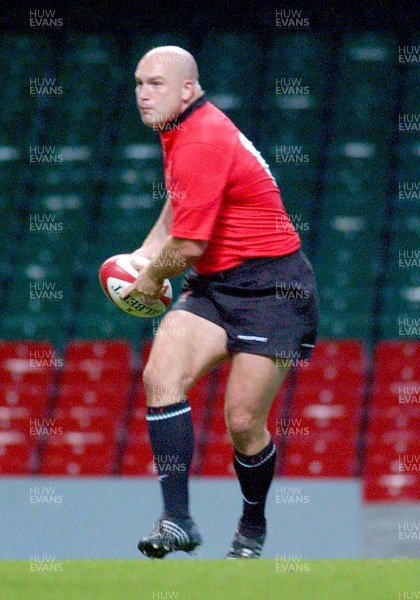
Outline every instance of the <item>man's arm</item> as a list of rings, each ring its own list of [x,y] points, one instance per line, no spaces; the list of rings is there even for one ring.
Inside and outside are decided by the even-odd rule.
[[[167,238],[172,219],[172,208],[169,196],[168,197],[157,221],[144,241],[141,247],[134,251],[132,255],[139,255],[147,258],[151,260],[160,250],[164,244]]]
[[[141,301],[147,304],[153,304],[160,296],[164,279],[175,277],[194,264],[207,248],[208,242],[204,241],[183,239],[168,236],[165,242],[159,251],[153,255],[150,264],[141,270],[135,282],[126,288],[120,293],[120,297],[124,299],[134,291],[138,293]]]
[[[168,237],[158,253],[153,256],[152,261],[147,267],[146,270],[149,277],[156,282],[161,282],[166,278],[170,278],[175,277],[194,264],[202,255],[207,248],[208,242],[197,240],[192,240],[169,236]]]

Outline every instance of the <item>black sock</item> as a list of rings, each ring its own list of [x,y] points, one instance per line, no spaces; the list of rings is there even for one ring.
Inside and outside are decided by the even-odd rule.
[[[250,456],[239,453],[235,449],[234,456],[234,465],[240,484],[244,500],[243,507],[243,514],[240,520],[240,526],[241,533],[252,535],[259,535],[264,533],[266,528],[266,523],[264,514],[266,498],[273,478],[274,470],[276,459],[276,447],[271,439],[270,442],[262,451],[255,455]]]
[[[188,503],[188,477],[194,449],[193,427],[191,415],[191,408],[187,402],[180,402],[175,404],[159,407],[148,407],[147,412],[148,429],[154,458],[155,468],[159,475],[164,504],[164,517],[188,518],[189,514]]]

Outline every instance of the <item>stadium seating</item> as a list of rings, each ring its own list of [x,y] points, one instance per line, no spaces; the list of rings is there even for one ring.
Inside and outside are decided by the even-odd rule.
[[[364,467],[364,494],[367,501],[418,500],[420,495],[418,491],[420,480],[420,444],[418,434],[420,423],[420,342],[382,341],[376,347],[374,361],[375,376],[370,406]]]
[[[55,368],[59,363],[59,359],[52,345],[48,342],[38,342],[34,341],[16,342],[0,342],[0,379],[1,383],[0,392],[0,474],[29,474],[37,468],[37,448],[45,428],[49,426],[48,413],[49,400],[51,399],[55,382]]]
[[[366,360],[364,348],[360,341],[352,340],[344,341],[326,340],[318,342],[310,364],[297,367],[295,388],[288,414],[284,420],[282,430],[285,440],[285,454],[282,474],[289,476],[323,476],[348,477],[356,475],[357,465],[357,447],[362,416],[366,373]]]
[[[73,341],[66,345],[63,357],[63,367],[60,378],[60,384],[53,413],[54,423],[59,430],[55,435],[48,436],[42,451],[41,473],[45,475],[111,475],[115,470],[119,443],[123,432],[124,420],[130,398],[134,360],[133,352],[129,343],[121,341]]]

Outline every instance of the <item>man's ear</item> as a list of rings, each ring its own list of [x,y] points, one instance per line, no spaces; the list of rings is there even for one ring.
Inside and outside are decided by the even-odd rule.
[[[186,79],[183,84],[182,93],[182,99],[187,102],[193,97],[194,93],[195,83],[194,81],[190,79]]]

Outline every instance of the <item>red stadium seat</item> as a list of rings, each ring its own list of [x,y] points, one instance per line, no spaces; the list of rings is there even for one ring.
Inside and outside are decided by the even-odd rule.
[[[372,393],[372,401],[371,403],[374,408],[379,408],[382,410],[386,407],[398,406],[408,411],[420,407],[420,381],[409,381],[405,382],[401,381],[389,381],[385,385],[375,380]]]
[[[22,386],[33,385],[37,385],[42,387],[46,390],[51,386],[54,380],[56,368],[60,367],[62,362],[53,346],[48,342],[10,342],[2,341],[0,344],[0,379],[5,387],[9,388],[22,389]]]
[[[128,370],[132,370],[133,358],[133,350],[130,342],[123,340],[94,340],[90,341],[82,340],[72,340],[66,344],[64,352],[64,361],[73,363],[73,365],[79,365],[87,360],[94,360],[101,361],[109,365],[119,365],[123,368],[128,366]]]
[[[366,455],[364,468],[367,475],[386,473],[418,472],[420,475],[420,440],[418,434],[418,429],[406,430],[397,431],[388,431],[378,435],[374,435],[370,432],[366,448]]]
[[[338,341],[331,341],[325,340],[317,343],[311,360],[307,366],[302,366],[297,369],[297,383],[298,387],[306,385],[310,387],[320,388],[324,386],[336,386],[347,387],[362,386],[364,380],[366,364],[364,348],[362,343],[356,340]]]
[[[26,437],[30,437],[30,431],[31,425],[35,425],[39,419],[32,419],[31,411],[28,407],[22,406],[15,407],[0,407],[0,431],[10,431],[14,430],[21,431]]]
[[[93,412],[98,408],[106,408],[110,414],[119,415],[127,406],[129,399],[129,390],[125,390],[120,388],[96,387],[90,384],[85,386],[67,385],[61,386],[59,390],[58,401],[59,408],[68,408],[76,406],[83,406],[87,408],[91,408]]]
[[[89,430],[85,431],[63,430],[61,435],[54,436],[49,439],[42,458],[41,475],[68,475],[72,476],[97,475],[112,475],[116,456],[116,439],[108,436],[102,431]]]
[[[420,361],[420,342],[416,341],[392,340],[385,340],[378,342],[375,348],[375,361],[379,361],[384,362],[392,366],[392,365],[399,365],[401,360],[404,364],[410,364],[411,363],[418,366]]]
[[[13,409],[25,407],[33,417],[39,417],[43,416],[47,408],[49,401],[49,393],[52,391],[49,385],[29,384],[7,384],[5,383],[0,390],[0,409]]]
[[[327,384],[323,382],[320,386],[314,382],[311,384],[303,384],[297,379],[296,387],[293,394],[293,404],[297,407],[302,407],[309,403],[314,404],[328,405],[337,404],[345,404],[353,408],[355,401],[357,397],[357,403],[361,404],[365,392],[364,381],[360,386],[355,385],[343,384],[340,381]]]
[[[132,383],[130,371],[125,371],[117,367],[110,368],[107,364],[100,361],[96,361],[88,360],[84,365],[77,369],[68,364],[63,371],[62,378],[62,385],[67,385],[78,386],[79,388],[95,386],[97,388],[106,389],[112,388],[121,390],[121,393],[125,393],[130,387]]]
[[[129,476],[152,476],[156,475],[153,460],[153,456],[149,439],[148,428],[146,418],[147,412],[146,403],[145,401],[138,404],[132,413],[126,436],[126,444],[123,449],[123,454],[121,464],[121,474]]]
[[[387,433],[387,432],[395,430],[401,432],[408,429],[415,429],[419,430],[420,426],[420,414],[418,408],[410,410],[405,409],[399,406],[381,408],[376,406],[370,410],[369,434]]]
[[[133,410],[130,421],[128,432],[128,436],[130,440],[137,440],[141,439],[148,440],[148,429],[147,422],[146,418],[147,412],[146,404],[138,406]]]
[[[28,436],[20,430],[10,430],[8,431],[0,431],[0,475],[27,475],[31,474],[35,465],[36,455],[33,447],[28,442]]]
[[[301,404],[300,406],[293,403],[291,412],[290,421],[297,426],[308,429],[311,434],[318,432],[329,431],[339,432],[344,435],[353,435],[356,437],[360,426],[361,410],[361,404],[351,407],[343,403],[328,404],[312,403]],[[288,422],[286,418],[285,422],[286,426]]]
[[[352,363],[352,362],[360,364],[365,362],[365,352],[363,343],[358,340],[332,340],[324,339],[317,342],[310,364],[336,362],[345,363]]]
[[[122,460],[122,467],[121,474],[127,476],[157,476],[157,472],[153,460],[153,456],[150,444],[148,439],[141,438],[135,439],[133,436],[125,448]]]
[[[233,464],[233,453],[232,444],[228,442],[209,442],[205,448],[198,471],[200,476],[225,477],[232,477],[236,476]]]
[[[356,476],[357,456],[356,437],[352,436],[346,439],[327,433],[323,435],[292,436],[287,441],[284,458],[284,465],[281,475],[287,477],[352,477]]]
[[[55,351],[53,345],[47,341],[38,341],[34,340],[26,341],[10,341],[0,340],[0,368],[4,368],[4,366],[10,359],[23,360],[30,360],[37,361],[49,359],[55,355]]]
[[[362,342],[354,340],[325,340],[318,343],[314,351],[313,357],[309,365],[297,368],[294,393],[287,418],[282,420],[280,430],[285,446],[282,475],[287,476],[332,477],[348,477],[355,476],[357,467],[357,444],[362,412],[365,389],[366,365],[365,351]]]
[[[350,364],[337,362],[328,364],[322,364],[314,362],[314,364],[310,363],[309,367],[301,367],[297,369],[297,385],[304,386],[322,388],[327,388],[331,386],[338,386],[344,390],[350,387],[362,387],[365,376],[365,367],[364,363],[356,363]]]
[[[365,502],[420,502],[420,475],[401,473],[381,473],[383,474],[365,476],[363,480],[363,498]]]
[[[375,369],[375,380],[377,385],[387,386],[393,383],[399,383],[402,385],[415,384],[420,385],[420,342],[394,341],[381,341],[376,346],[374,355]]]
[[[13,475],[30,474],[36,466],[37,460],[37,449],[41,439],[40,433],[44,427],[54,386],[57,369],[61,368],[63,362],[58,356],[53,346],[48,342],[29,341],[21,342],[8,342],[0,341],[0,348],[0,473]]]
[[[420,343],[404,341],[382,341],[377,344],[374,354],[374,382],[370,408],[363,476],[364,484],[364,497],[367,502],[376,501],[390,502],[395,501],[418,501],[420,497],[420,441],[418,435],[420,425]]]

